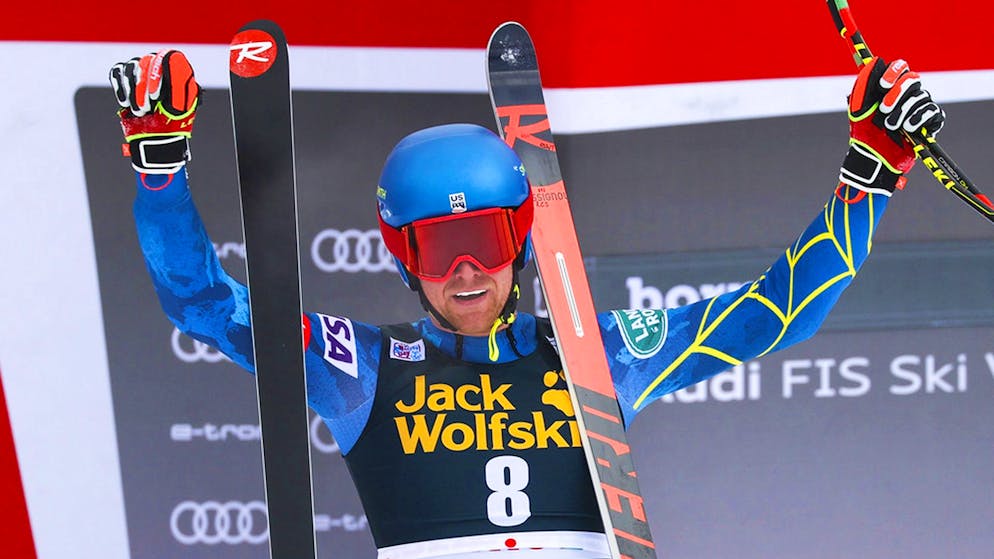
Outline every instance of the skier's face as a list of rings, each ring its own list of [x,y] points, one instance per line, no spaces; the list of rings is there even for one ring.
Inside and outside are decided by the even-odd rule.
[[[421,281],[421,287],[429,302],[436,309],[464,335],[477,336],[488,335],[493,324],[498,317],[509,295],[513,279],[513,269],[510,264],[493,273],[486,273],[469,261],[462,261],[445,281]]]

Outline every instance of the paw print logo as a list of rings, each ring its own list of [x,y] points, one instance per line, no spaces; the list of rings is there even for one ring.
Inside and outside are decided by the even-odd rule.
[[[568,390],[565,388],[556,388],[557,384],[561,386],[565,383],[565,375],[563,371],[550,371],[544,372],[543,383],[548,389],[542,394],[542,403],[546,405],[551,405],[558,409],[568,417],[574,417],[574,411]]]

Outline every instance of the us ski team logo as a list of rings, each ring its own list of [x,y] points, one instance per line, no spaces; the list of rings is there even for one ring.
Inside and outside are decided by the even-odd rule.
[[[419,362],[425,360],[425,346],[422,338],[413,343],[408,343],[391,338],[390,358],[398,360],[412,362]]]
[[[464,213],[467,209],[467,205],[464,192],[459,192],[448,194],[451,211],[451,213]]]
[[[626,346],[632,355],[640,359],[646,359],[653,356],[662,348],[666,338],[668,324],[665,310],[655,309],[650,310],[633,309],[629,310],[618,310],[612,311],[616,318],[621,336]]]
[[[247,29],[236,34],[229,47],[230,52],[229,65],[230,71],[244,78],[256,77],[266,72],[271,67],[275,60],[278,52],[274,38],[265,31],[258,29]]]

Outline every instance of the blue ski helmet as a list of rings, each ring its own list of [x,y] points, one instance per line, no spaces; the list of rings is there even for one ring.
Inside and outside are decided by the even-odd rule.
[[[523,165],[516,153],[495,134],[484,127],[472,124],[447,124],[421,130],[404,137],[388,155],[377,186],[378,213],[384,238],[388,238],[387,226],[395,230],[419,220],[491,208],[517,208],[529,199],[530,189]],[[407,272],[395,249],[389,247],[405,283],[410,284]],[[530,237],[518,249],[525,252],[525,259],[530,253]]]

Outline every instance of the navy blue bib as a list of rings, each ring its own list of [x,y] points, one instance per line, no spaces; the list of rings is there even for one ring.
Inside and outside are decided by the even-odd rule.
[[[538,349],[528,356],[502,364],[479,364],[453,359],[424,341],[415,329],[407,324],[382,327],[383,347],[373,408],[361,437],[345,458],[362,501],[376,545],[380,548],[399,544],[472,535],[557,530],[604,532],[558,356],[544,336],[552,336],[549,321],[537,320]]]

